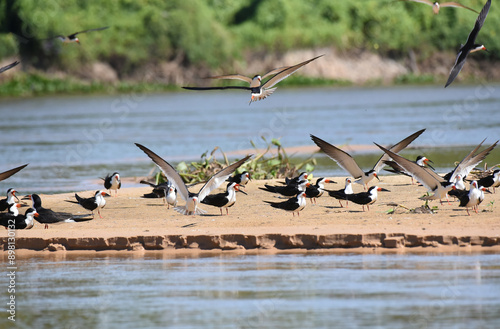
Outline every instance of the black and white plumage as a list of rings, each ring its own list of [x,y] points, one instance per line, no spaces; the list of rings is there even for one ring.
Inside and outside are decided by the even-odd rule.
[[[228,208],[234,205],[236,201],[236,192],[241,192],[247,194],[243,191],[239,190],[240,185],[234,182],[229,182],[226,188],[226,192],[215,194],[210,194],[205,197],[201,202],[201,203],[209,205],[220,208],[221,216],[222,214],[222,208],[226,208],[226,213],[228,216]]]
[[[25,164],[25,165],[20,166],[9,170],[4,172],[0,173],[0,181],[2,181],[6,179],[15,174],[27,166],[29,164]]]
[[[492,187],[494,192],[495,192],[495,188],[500,186],[500,169],[496,169],[492,174],[482,178],[478,180],[478,185],[483,187],[488,188]]]
[[[424,200],[433,200],[438,199],[440,200],[446,197],[448,192],[453,188],[454,184],[445,180],[445,179],[435,173],[431,170],[420,166],[414,162],[392,152],[375,143],[379,148],[385,152],[412,177],[418,181],[431,192],[433,192],[433,195],[421,197]]]
[[[268,192],[281,194],[281,195],[289,197],[294,196],[300,193],[301,192],[305,192],[306,188],[311,184],[306,180],[302,180],[295,184],[273,186],[265,184],[264,187],[259,187],[259,189],[263,190]]]
[[[288,185],[298,184],[300,181],[307,180],[308,178],[308,173],[306,172],[301,172],[298,176],[291,178],[286,177],[285,180],[285,184]]]
[[[385,191],[389,192],[389,190],[376,186],[372,186],[365,192],[356,193],[350,194],[346,194],[346,199],[355,203],[363,206],[363,210],[364,212],[364,207],[366,204],[368,211],[369,209],[369,205],[370,205],[376,202],[378,197],[378,191]]]
[[[65,200],[65,201],[78,204],[82,207],[87,210],[89,210],[92,212],[92,216],[94,219],[94,215],[93,211],[97,209],[99,215],[101,219],[103,218],[100,213],[100,209],[105,207],[106,203],[105,196],[109,196],[110,195],[101,190],[99,190],[95,192],[93,197],[87,198],[83,198],[79,196],[79,195],[75,193],[75,197],[77,201],[69,200]]]
[[[449,7],[462,8],[467,9],[476,13],[478,13],[477,11],[473,9],[456,2],[448,2],[440,3],[436,1],[424,0],[399,0],[401,1],[405,1],[421,3],[426,4],[432,6],[432,9],[434,14],[438,14],[441,7]]]
[[[450,195],[456,196],[460,201],[459,207],[465,207],[470,217],[469,208],[471,208],[478,214],[478,206],[484,199],[484,195],[483,191],[487,191],[485,187],[479,185],[477,181],[472,181],[470,185],[469,191],[463,190],[455,190],[450,192]]]
[[[337,183],[332,180],[324,178],[318,178],[315,184],[307,186],[305,191],[306,195],[306,197],[311,199],[311,203],[312,202],[316,203],[316,198],[318,198],[322,196],[325,190],[323,189],[325,188],[324,184],[327,183]]]
[[[49,224],[56,224],[78,222],[83,221],[90,220],[90,218],[86,217],[75,216],[70,213],[64,212],[56,212],[50,209],[42,207],[42,201],[39,195],[35,194],[32,194],[25,197],[28,198],[32,201],[32,208],[35,209],[38,214],[39,215],[35,218],[39,223],[44,224],[44,228],[48,230]]]
[[[405,175],[411,177],[412,183],[413,185],[413,177],[405,172],[404,168],[403,168],[394,161],[388,160],[389,161],[384,161],[384,164],[389,166],[391,168],[389,169],[384,169],[387,171],[392,173]],[[432,170],[436,170],[428,163],[434,163],[426,157],[421,155],[420,155],[416,157],[415,163],[418,165],[422,167],[428,167],[432,169]]]
[[[18,61],[16,61],[12,63],[7,65],[0,68],[0,73],[1,73],[10,69],[16,66],[21,63]]]
[[[391,159],[387,154],[383,154],[379,160],[375,164],[372,169],[366,172],[363,171],[356,162],[349,154],[337,147],[313,135],[309,135],[315,143],[323,152],[351,175],[356,181],[354,182],[363,185],[366,189],[369,182],[374,178],[378,179],[378,173],[384,165],[384,161]],[[422,129],[407,137],[391,147],[388,148],[396,153],[399,152],[405,148],[426,130]]]
[[[9,229],[31,229],[34,225],[34,217],[38,216],[37,212],[32,208],[26,209],[25,215],[19,215],[15,216],[9,213],[4,213],[0,214],[0,225],[4,226]]]
[[[248,171],[245,171],[239,174],[235,174],[235,175],[228,178],[227,181],[231,183],[232,181],[240,186],[246,186],[249,181],[251,180],[250,173],[249,175]]]
[[[329,195],[330,196],[336,198],[339,202],[340,206],[343,207],[341,200],[345,200],[346,202],[346,209],[348,206],[348,200],[346,195],[349,194],[353,194],[352,183],[352,179],[350,178],[346,178],[345,181],[345,188],[343,189],[328,191]]]
[[[9,188],[6,193],[7,197],[5,199],[1,199],[0,202],[0,211],[4,211],[8,210],[11,204],[15,203],[15,200],[19,201],[19,200],[16,195],[15,195],[17,191],[13,188]]]
[[[186,215],[199,215],[207,212],[197,206],[212,191],[221,185],[225,181],[226,181],[233,172],[251,157],[251,154],[223,169],[212,176],[203,186],[198,193],[189,192],[181,177],[170,164],[156,154],[141,144],[135,143],[135,145],[148,155],[164,174],[167,178],[177,190],[179,194],[186,202],[186,206],[176,206],[174,209],[180,213]]]
[[[238,74],[210,77],[210,79],[234,79],[243,81],[248,83],[249,87],[243,86],[232,86],[210,87],[183,87],[184,89],[193,90],[211,90],[234,89],[251,90],[251,99],[249,104],[255,101],[261,100],[266,98],[274,92],[277,88],[271,88],[278,83],[292,74],[305,65],[318,58],[325,55],[321,55],[308,60],[292,66],[287,66],[271,70],[261,77],[259,74],[251,78]],[[261,81],[270,75],[272,77],[262,84]]]
[[[80,44],[80,41],[77,35],[80,34],[94,31],[98,31],[102,30],[107,29],[110,27],[108,26],[105,27],[96,28],[92,29],[89,29],[77,32],[66,36],[62,35],[58,35],[48,39],[58,39],[64,43],[70,43],[75,42],[79,44]]]
[[[118,189],[122,188],[121,187],[121,181],[120,176],[118,172],[115,172],[111,175],[107,174],[105,178],[100,178],[104,181],[104,185],[105,189],[109,190],[109,191],[111,195],[111,190],[115,190],[115,198],[117,195]]]
[[[482,27],[487,16],[491,5],[491,0],[488,0],[482,9],[477,18],[474,27],[470,33],[465,44],[461,46],[459,50],[453,67],[450,72],[449,77],[445,85],[445,88],[451,84],[459,74],[465,63],[468,55],[473,52],[483,50],[488,51],[484,45],[474,43],[479,32]]]
[[[19,215],[19,209],[21,206],[21,204],[17,203],[10,203],[8,207],[8,214],[15,216]]]
[[[298,216],[300,215],[300,211],[304,209],[306,205],[306,196],[305,192],[300,192],[295,196],[287,200],[282,202],[279,202],[263,201],[269,204],[273,207],[279,209],[281,209],[287,211],[292,212],[293,217],[296,211]]]

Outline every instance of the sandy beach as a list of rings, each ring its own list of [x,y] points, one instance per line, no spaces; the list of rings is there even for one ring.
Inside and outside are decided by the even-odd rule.
[[[451,198],[451,205],[437,201],[430,202],[430,206],[438,206],[434,213],[414,213],[407,210],[422,206],[424,202],[417,198],[427,191],[423,186],[411,185],[410,178],[403,176],[383,176],[378,186],[386,188],[391,192],[379,192],[379,200],[364,213],[361,206],[349,202],[349,207],[340,207],[339,202],[325,194],[314,205],[308,200],[306,208],[297,216],[268,205],[262,200],[275,201],[285,200],[275,194],[257,189],[265,184],[273,184],[277,181],[251,181],[246,188],[248,195],[238,194],[236,204],[229,209],[229,215],[220,215],[219,208],[202,205],[208,214],[200,216],[184,216],[163,205],[162,199],[145,199],[140,196],[151,191],[150,187],[120,189],[117,197],[108,197],[106,206],[101,212],[102,216],[86,222],[52,225],[47,229],[37,221],[31,230],[18,230],[16,236],[16,249],[29,251],[100,250],[123,250],[127,251],[154,250],[174,251],[179,250],[264,250],[360,248],[468,247],[479,246],[496,249],[500,244],[500,217],[496,207],[500,202],[500,193],[487,194],[478,214],[471,211],[471,216]],[[44,207],[79,215],[87,213],[81,206],[63,201],[74,199],[73,193],[50,195],[41,195]],[[327,184],[327,188],[332,190],[343,188],[345,177],[333,177],[337,184]],[[0,239],[4,250],[7,246],[7,229]],[[89,197],[94,191],[77,191],[80,196]],[[354,184],[354,193],[363,191],[362,185]],[[405,207],[393,207],[393,202]],[[181,206],[185,201],[179,200]],[[196,185],[192,190],[200,188]]]

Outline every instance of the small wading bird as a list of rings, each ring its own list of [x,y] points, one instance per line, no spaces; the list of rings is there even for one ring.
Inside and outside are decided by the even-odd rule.
[[[12,68],[16,66],[21,62],[18,61],[16,61],[12,63],[0,68],[0,73],[1,73]]]
[[[75,42],[79,44],[80,44],[80,41],[77,35],[80,34],[94,31],[98,31],[110,28],[107,25],[106,27],[102,27],[98,28],[90,29],[74,33],[67,36],[62,35],[58,35],[44,40],[54,39],[58,39],[62,41],[64,43],[70,43]]]
[[[271,205],[272,207],[280,209],[287,211],[292,212],[293,217],[296,211],[298,216],[300,215],[300,211],[304,209],[306,205],[306,196],[305,192],[301,192],[296,195],[296,196],[289,199],[283,202],[279,202],[263,201]]]
[[[236,192],[240,192],[246,194],[246,192],[239,190],[240,185],[234,182],[231,182],[227,184],[226,192],[211,195],[207,195],[201,202],[201,203],[209,205],[220,208],[221,216],[223,215],[222,208],[226,208],[226,213],[228,216],[228,208],[234,205],[236,201]]]
[[[34,224],[33,219],[39,215],[33,208],[26,209],[25,215],[20,215],[14,216],[10,213],[0,214],[0,225],[4,226],[9,229],[13,228],[17,230],[18,229],[31,229]]]
[[[346,195],[349,194],[353,194],[352,184],[352,180],[350,178],[346,178],[345,183],[345,187],[344,189],[329,191],[328,190],[329,196],[336,198],[339,202],[340,206],[343,207],[341,200],[345,200],[346,202],[346,209],[348,206],[348,200]]]
[[[357,204],[359,204],[363,206],[363,212],[364,210],[365,212],[364,207],[366,205],[369,212],[369,205],[374,204],[378,197],[378,191],[384,191],[389,192],[389,190],[375,186],[373,186],[368,189],[368,191],[364,192],[350,194],[346,194],[346,196],[347,200],[351,201]]]
[[[105,192],[101,190],[97,190],[99,191],[96,191],[93,197],[87,198],[83,198],[79,196],[79,195],[75,193],[75,197],[78,201],[68,200],[64,200],[67,202],[74,203],[78,204],[84,208],[84,209],[89,210],[92,212],[92,216],[94,219],[94,214],[93,212],[96,208],[101,219],[103,218],[100,213],[100,209],[105,207],[106,203],[104,196],[111,196]]]
[[[488,0],[479,14],[477,18],[473,29],[470,33],[465,44],[461,46],[458,52],[455,63],[451,71],[448,79],[446,83],[445,88],[451,84],[458,75],[465,63],[468,55],[470,53],[482,50],[488,51],[484,45],[474,43],[475,40],[488,14],[489,8],[490,10],[491,0]]]
[[[189,192],[181,177],[171,165],[152,151],[140,144],[136,143],[134,144],[141,149],[156,164],[167,178],[177,190],[180,195],[186,202],[186,206],[178,206],[173,209],[184,215],[199,215],[207,212],[197,206],[203,201],[207,195],[209,195],[211,191],[219,187],[222,183],[228,179],[233,172],[252,156],[248,155],[244,158],[234,163],[218,172],[211,177],[196,194]]]
[[[436,1],[434,2],[427,0],[401,0],[399,1],[416,2],[426,4],[432,6],[432,11],[433,9],[434,14],[438,14],[441,7],[451,7],[462,8],[467,9],[476,13],[478,13],[477,11],[471,8],[465,6],[456,2],[450,2],[440,3]]]
[[[117,192],[121,187],[121,181],[120,176],[118,172],[115,172],[111,175],[107,174],[105,178],[100,178],[104,181],[104,185],[105,189],[109,190],[109,191],[111,195],[111,190],[115,190],[115,197],[117,196]]]
[[[29,164],[25,164],[25,165],[20,166],[9,170],[4,172],[0,173],[0,181],[2,181],[6,179],[15,174],[27,166]]]
[[[238,74],[209,77],[209,79],[234,79],[243,81],[249,84],[249,86],[232,86],[210,87],[183,87],[184,89],[193,90],[211,90],[234,89],[251,90],[251,99],[249,103],[250,104],[255,101],[264,99],[273,93],[277,89],[272,87],[295,72],[303,66],[320,57],[325,55],[321,55],[296,65],[283,67],[271,70],[264,75],[263,76],[257,75],[251,78]],[[261,81],[270,75],[272,77],[262,84]]]
[[[389,156],[384,153],[375,164],[372,169],[367,172],[364,172],[350,155],[342,150],[313,135],[310,135],[311,138],[322,151],[342,168],[350,173],[350,175],[356,179],[355,183],[363,185],[366,191],[367,185],[375,176],[379,181],[378,173],[384,165],[384,161],[389,160]],[[423,129],[411,135],[389,148],[391,150],[396,153],[407,147],[410,143],[423,133],[426,129]]]

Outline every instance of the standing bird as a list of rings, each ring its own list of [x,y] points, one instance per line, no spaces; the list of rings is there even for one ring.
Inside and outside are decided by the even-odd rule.
[[[374,177],[380,180],[378,177],[378,173],[383,166],[385,161],[390,159],[387,154],[383,154],[370,171],[364,172],[350,155],[342,150],[313,135],[310,135],[312,139],[321,150],[341,167],[350,173],[350,175],[356,179],[355,183],[363,185],[366,191],[367,185]],[[423,133],[426,129],[422,129],[407,137],[388,149],[396,153],[407,147],[410,143]]]
[[[296,195],[296,196],[289,199],[283,202],[279,202],[263,201],[271,205],[272,207],[292,212],[293,217],[296,211],[298,216],[300,215],[300,211],[304,209],[306,205],[306,196],[305,192],[301,192]]]
[[[101,219],[103,218],[100,213],[100,209],[105,207],[106,203],[104,196],[111,196],[105,192],[101,190],[97,190],[99,191],[96,191],[93,197],[87,198],[83,198],[79,196],[79,195],[75,193],[75,197],[77,201],[69,200],[65,200],[65,201],[78,204],[84,208],[84,209],[89,210],[92,212],[92,217],[95,218],[93,212],[96,208]]]
[[[222,208],[226,208],[226,213],[228,216],[228,208],[234,205],[236,201],[236,192],[241,192],[245,194],[245,192],[238,189],[240,185],[234,182],[231,182],[227,184],[226,192],[211,195],[207,195],[201,202],[201,203],[209,205],[220,208],[221,215],[222,217]]]
[[[7,65],[0,68],[0,73],[4,73],[3,72],[12,68],[16,66],[21,62],[18,61],[16,61],[12,63]]]
[[[105,27],[102,27],[98,28],[90,29],[74,33],[67,36],[62,35],[58,35],[54,37],[48,38],[49,39],[56,39],[56,38],[60,40],[64,43],[70,43],[75,42],[79,44],[80,44],[80,41],[77,35],[80,34],[94,31],[98,31],[102,30],[107,29],[110,27],[108,26]]]
[[[159,184],[154,184],[150,182],[143,180],[142,180],[138,183],[143,184],[150,185],[153,189],[151,193],[145,194],[144,193],[143,198],[163,198],[165,203],[165,191],[171,184],[168,182],[163,182]]]
[[[486,190],[486,187],[479,186],[477,181],[472,181],[470,185],[470,191],[455,191],[460,193],[455,195],[460,201],[459,207],[465,207],[469,216],[470,214],[468,209],[471,208],[478,214],[478,206],[484,199],[484,193],[482,192]]]
[[[4,226],[9,229],[31,229],[34,224],[34,217],[38,217],[38,213],[32,208],[26,209],[25,215],[20,215],[14,216],[10,213],[0,214],[0,225]]]
[[[16,198],[19,203],[19,200],[15,194],[16,192],[16,190],[12,188],[9,188],[7,191],[6,196],[7,194],[7,198],[0,200],[0,211],[4,211],[8,209],[9,209],[10,205],[14,203]]]
[[[301,192],[305,192],[306,188],[311,185],[310,184],[307,180],[302,180],[296,184],[292,184],[283,186],[273,186],[265,184],[264,187],[259,187],[259,189],[263,190],[268,192],[281,194],[281,195],[289,197],[294,196]]]
[[[484,45],[476,44],[475,40],[487,16],[491,4],[491,0],[488,0],[482,9],[477,18],[473,29],[470,33],[465,44],[461,46],[458,52],[455,63],[451,71],[448,79],[446,83],[445,88],[451,84],[458,75],[465,63],[468,55],[467,54],[482,50],[488,51]]]
[[[105,178],[100,178],[104,180],[104,185],[105,189],[108,189],[110,194],[111,194],[111,190],[115,190],[115,197],[117,196],[117,192],[121,187],[121,181],[120,176],[118,172],[115,172],[111,175],[108,174]]]
[[[366,205],[369,212],[369,205],[373,204],[377,199],[378,197],[378,191],[384,191],[389,192],[389,190],[375,186],[373,186],[368,189],[368,191],[364,192],[350,194],[346,194],[346,199],[355,203],[363,206],[363,211],[365,211],[364,208],[365,204]]]
[[[241,186],[246,186],[246,185],[250,180],[250,174],[247,172],[249,171],[245,171],[240,174],[236,174],[233,176],[229,177],[227,181],[229,182],[233,182]]]
[[[409,1],[421,3],[426,4],[432,6],[432,9],[434,14],[438,14],[441,7],[451,7],[462,8],[467,9],[476,13],[478,13],[477,11],[471,8],[465,6],[456,2],[450,2],[440,3],[436,1],[434,2],[427,0],[399,0],[402,1]]]
[[[27,166],[29,164],[25,164],[25,165],[20,166],[13,169],[11,169],[7,171],[0,173],[0,181],[2,181],[6,179],[15,174]]]
[[[207,212],[197,206],[201,203],[210,192],[220,186],[225,181],[226,181],[233,172],[251,157],[251,154],[225,168],[213,175],[203,186],[198,193],[192,193],[188,190],[181,177],[171,165],[152,151],[140,144],[136,143],[134,144],[144,152],[145,152],[160,169],[180,194],[181,197],[186,201],[186,205],[182,207],[178,206],[173,209],[184,215],[197,215],[205,213]]]
[[[482,178],[478,180],[478,185],[486,188],[493,187],[493,191],[495,192],[495,188],[500,186],[500,169],[496,169],[492,174]]]
[[[287,66],[271,70],[263,76],[257,75],[251,78],[238,74],[210,77],[210,79],[234,79],[243,81],[248,83],[250,87],[242,86],[232,86],[210,87],[183,87],[184,89],[193,90],[211,90],[234,89],[251,90],[251,99],[249,103],[250,104],[255,101],[261,100],[266,98],[274,92],[277,88],[271,88],[275,85],[292,74],[305,65],[318,58],[324,56],[324,54],[303,62],[292,66]],[[261,83],[262,79],[272,75],[272,77],[262,84]]]
[[[298,176],[291,178],[286,177],[285,180],[285,184],[287,185],[298,184],[298,182],[309,179],[308,178],[308,173],[306,172],[301,172]]]
[[[327,183],[337,183],[332,180],[324,178],[318,178],[315,184],[314,185],[310,185],[306,188],[305,192],[307,197],[311,199],[311,203],[313,203],[313,199],[315,204],[316,202],[316,198],[318,198],[322,196],[324,192],[324,184]]]
[[[335,198],[340,201],[339,202],[340,206],[343,207],[341,200],[346,200],[346,209],[348,206],[348,202],[347,195],[349,194],[353,194],[352,184],[352,180],[350,178],[346,178],[345,183],[345,188],[340,190],[328,191],[329,195],[330,196]]]
[[[413,177],[405,172],[405,170],[394,161],[384,161],[384,164],[392,168],[390,169],[384,169],[387,171],[392,173],[405,175],[410,177],[412,182],[412,186],[414,184],[413,179]],[[433,162],[424,156],[420,155],[419,154],[416,159],[415,163],[422,167],[428,167],[432,169],[432,170],[436,170],[429,164],[429,162],[433,163]]]

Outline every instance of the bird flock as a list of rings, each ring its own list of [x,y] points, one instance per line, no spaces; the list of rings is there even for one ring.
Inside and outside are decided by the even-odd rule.
[[[379,173],[385,165],[389,172],[409,176],[427,188],[428,193],[420,198],[425,202],[446,199],[449,204],[449,195],[459,199],[459,206],[464,207],[470,216],[469,208],[478,213],[478,206],[485,198],[484,194],[500,186],[500,169],[485,174],[479,180],[471,180],[467,191],[465,183],[472,169],[482,162],[496,146],[498,141],[480,151],[483,141],[461,160],[451,172],[443,176],[436,173],[425,156],[419,156],[414,162],[397,154],[424,133],[425,129],[421,129],[388,148],[374,143],[383,152],[380,158],[369,171],[362,170],[351,155],[317,136],[310,135],[313,142],[340,167],[352,176],[345,179],[345,188],[337,190],[326,189],[325,184],[336,183],[330,179],[321,177],[313,184],[308,180],[309,173],[305,172],[296,177],[286,179],[278,185],[264,185],[261,190],[287,198],[283,201],[262,200],[271,207],[299,214],[306,206],[308,197],[313,203],[326,192],[331,197],[337,199],[341,207],[348,207],[349,201],[362,206],[363,211],[378,200],[378,191],[391,192],[383,187],[369,185],[374,178],[380,180]],[[243,190],[250,180],[250,174],[246,172],[235,174],[238,169],[253,156],[248,155],[217,172],[207,180],[197,193],[192,192],[171,164],[145,146],[135,143],[159,168],[166,179],[166,183],[156,184],[145,181],[140,182],[149,185],[154,189],[143,198],[163,198],[168,209],[172,206],[174,210],[184,215],[202,215],[206,213],[201,204],[218,207],[222,216],[224,208],[229,216],[228,208],[236,204],[236,192],[247,193]],[[104,188],[109,194],[102,190],[96,191],[92,197],[84,198],[75,193],[75,200],[65,200],[79,205],[92,213],[88,215],[75,215],[43,208],[41,198],[36,194],[27,195],[23,199],[31,201],[32,206],[26,210],[24,215],[19,214],[20,201],[14,188],[7,189],[7,198],[0,200],[0,224],[11,229],[29,229],[33,227],[35,219],[47,228],[49,224],[86,221],[94,219],[94,210],[102,219],[101,210],[106,204],[106,199],[114,189],[116,198],[121,187],[121,179],[117,171],[102,178]],[[266,98],[275,92],[277,84],[304,66],[324,56],[320,55],[295,65],[276,68],[262,75],[256,75],[252,78],[239,74],[232,74],[209,77],[207,79],[230,79],[244,81],[249,86],[182,87],[188,90],[222,90],[227,89],[248,90],[252,93],[249,104]],[[453,82],[463,67],[469,54],[487,48],[475,41],[485,21],[491,5],[491,0],[487,1],[478,15],[475,24],[466,41],[460,48],[444,88]],[[478,13],[473,9],[455,2],[438,3],[425,0],[401,0],[423,3],[431,6],[435,15],[444,7],[454,7],[466,9]],[[48,39],[57,39],[64,43],[80,43],[78,34],[104,30],[110,27],[100,27],[77,32],[66,36],[60,35]],[[0,173],[0,181],[12,176],[28,165],[24,165],[19,167]],[[17,61],[0,68],[0,73],[13,68],[20,63]],[[226,182],[226,191],[222,193],[210,194]],[[354,193],[353,182],[361,185],[365,191]],[[185,202],[178,206],[178,195]]]

